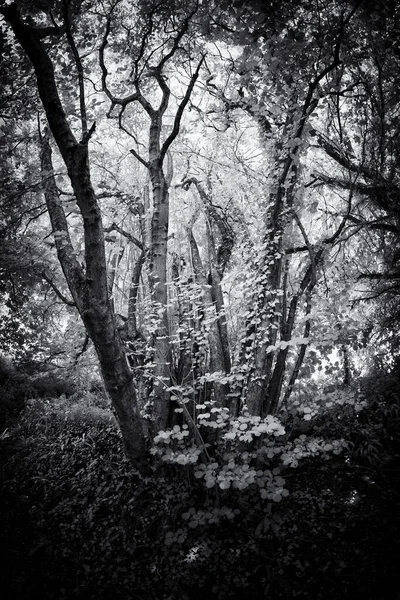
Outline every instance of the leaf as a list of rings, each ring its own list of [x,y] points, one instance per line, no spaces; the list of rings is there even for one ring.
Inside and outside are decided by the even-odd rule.
[[[261,537],[262,531],[263,533],[264,525],[264,520],[263,520],[259,522],[255,530],[255,537]]]
[[[231,486],[231,481],[227,479],[225,480],[224,480],[219,483],[219,487],[222,489],[229,489]]]

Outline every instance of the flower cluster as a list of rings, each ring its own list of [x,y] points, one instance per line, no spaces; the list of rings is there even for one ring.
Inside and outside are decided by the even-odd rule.
[[[224,464],[222,467],[216,462],[212,462],[208,464],[201,464],[196,467],[194,473],[195,477],[199,479],[204,477],[206,487],[211,488],[217,485],[223,490],[231,488],[242,490],[255,483],[257,472],[247,464],[237,464],[232,459],[228,464]]]
[[[206,403],[196,406],[197,410],[206,412],[199,412],[197,416],[197,423],[199,426],[208,427],[214,429],[220,429],[224,428],[229,420],[229,409],[224,407],[221,408],[217,407],[208,408],[210,407],[206,406],[211,404],[210,402],[206,402]]]
[[[168,444],[172,441],[178,442],[178,445],[182,445],[183,439],[189,436],[188,425],[184,424],[181,429],[180,425],[176,425],[170,430],[163,431],[159,431],[157,435],[154,439],[154,441],[156,444],[161,442],[167,444]]]

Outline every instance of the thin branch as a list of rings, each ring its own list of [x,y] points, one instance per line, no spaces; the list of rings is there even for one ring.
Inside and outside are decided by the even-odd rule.
[[[48,213],[47,207],[39,213],[34,216],[30,217],[25,224],[25,226],[22,232],[22,235],[25,235],[31,223],[35,220]]]
[[[303,334],[303,338],[307,340],[307,343],[301,344],[299,352],[297,356],[296,361],[294,366],[286,389],[282,400],[280,408],[285,407],[292,393],[293,389],[298,377],[299,372],[302,366],[304,359],[308,343],[311,327],[310,319],[308,317],[311,311],[311,290],[308,296],[307,300],[306,315],[306,321]]]
[[[87,127],[87,119],[84,84],[84,72],[82,62],[72,34],[69,8],[67,0],[64,0],[64,18],[66,30],[66,34],[68,42],[73,54],[76,67],[78,72],[79,94],[80,111],[82,134],[83,139],[86,135],[88,130]]]
[[[292,213],[295,220],[301,232],[307,248],[309,253],[312,269],[313,274],[312,277],[313,283],[316,279],[316,270],[315,257],[315,253],[309,240],[307,234],[301,221],[296,211],[292,208]]]
[[[131,154],[142,164],[148,169],[150,169],[150,163],[141,157],[135,149],[131,148],[130,151]]]
[[[314,248],[319,247],[321,248],[324,245],[331,245],[333,246],[338,239],[344,228],[349,218],[350,213],[352,208],[352,203],[351,203],[353,194],[351,189],[350,191],[348,201],[348,209],[335,232],[330,236],[320,241],[314,245]],[[284,251],[287,255],[306,251],[310,252],[310,248],[314,254],[314,261],[315,259],[315,253],[312,246],[308,240],[305,246],[301,246],[289,248]],[[305,230],[303,236],[304,238]]]
[[[157,66],[157,69],[161,72],[162,68],[175,53],[179,46],[181,40],[188,30],[190,21],[196,13],[198,9],[198,1],[196,1],[193,9],[186,17],[183,22],[183,24],[180,30],[174,39],[174,41],[171,49],[161,60]]]
[[[104,58],[105,50],[108,44],[108,38],[111,31],[111,23],[113,12],[121,0],[116,0],[111,7],[107,17],[106,26],[99,49],[99,62],[102,74],[101,79],[102,85],[102,89],[109,99],[111,103],[111,107],[109,113],[110,116],[113,106],[118,105],[125,107],[130,103],[138,100],[140,94],[138,88],[136,92],[123,98],[121,98],[114,96],[108,87],[107,83],[108,71]]]
[[[119,233],[135,245],[141,250],[143,251],[143,243],[134,236],[125,230],[123,229],[114,222],[108,227],[103,229],[105,233],[110,233],[111,231],[115,231]]]
[[[52,27],[39,28],[35,28],[35,33],[37,37],[41,40],[51,36],[59,36],[63,35],[66,31],[66,30],[65,26],[60,26],[56,25]],[[1,8],[0,11],[1,13]]]
[[[154,15],[156,14],[162,3],[155,5],[148,14],[148,18],[147,27],[143,33],[142,36],[140,48],[137,56],[134,62],[134,68],[130,75],[134,73],[135,81],[138,81],[142,75],[145,69],[152,54],[145,61],[140,73],[139,75],[139,64],[144,55],[148,38],[150,37],[153,32],[154,23],[153,20]]]
[[[76,308],[76,306],[75,302],[67,298],[56,285],[52,279],[51,279],[44,271],[40,273],[41,277],[46,281],[57,296],[57,297],[61,299],[63,303],[69,306]]]
[[[400,279],[400,271],[396,273],[384,272],[361,273],[358,277],[358,280],[362,279],[377,280],[381,281],[382,280],[393,280]]]
[[[123,117],[125,110],[126,107],[122,107],[118,114],[118,122],[119,128],[131,138],[133,139],[136,145],[140,145],[135,135],[132,133],[124,126],[123,121]]]
[[[353,215],[348,215],[348,220],[356,225],[361,228],[365,228],[377,230],[386,232],[391,233],[398,234],[399,232],[398,228],[394,225],[376,220],[369,222],[356,217]]]
[[[351,172],[361,174],[369,180],[376,181],[377,177],[376,173],[374,173],[369,169],[363,165],[357,165],[348,157],[344,155],[343,150],[338,148],[336,145],[326,138],[323,134],[318,132],[317,135],[317,139],[320,146],[333,160]]]
[[[306,246],[300,246],[296,247],[288,248],[284,250],[285,254],[288,255],[303,252],[309,251],[308,246],[304,245]]]
[[[81,349],[75,356],[74,362],[75,366],[77,364],[79,359],[87,350],[89,346],[90,342],[90,338],[87,333],[85,336],[84,342]]]
[[[358,167],[353,163],[350,163],[349,159],[340,154],[338,150],[330,151],[325,151],[340,165],[346,167],[350,171],[359,173],[375,183],[375,185],[370,185],[343,179],[331,177],[325,175],[321,173],[316,174],[316,178],[324,184],[339,187],[343,189],[348,189],[352,186],[354,191],[361,195],[369,197],[381,208],[386,211],[395,212],[391,206],[388,197],[391,194],[398,196],[400,195],[400,190],[395,186],[385,181],[378,175],[376,175],[369,170],[362,166]]]
[[[96,122],[94,122],[91,126],[89,130],[82,136],[82,140],[79,143],[80,146],[86,146],[90,140],[95,131],[96,127]]]
[[[387,293],[391,292],[396,296],[398,296],[400,288],[400,282],[399,284],[390,286],[388,286],[379,291],[375,294],[370,296],[365,296],[358,299],[354,300],[353,299],[353,303],[357,300],[358,302],[373,300],[378,298]]]
[[[352,205],[353,189],[350,189],[349,193],[348,202],[348,209],[337,229],[334,234],[322,242],[325,244],[328,244],[333,245],[339,237],[343,230],[347,222],[347,221],[352,209]]]

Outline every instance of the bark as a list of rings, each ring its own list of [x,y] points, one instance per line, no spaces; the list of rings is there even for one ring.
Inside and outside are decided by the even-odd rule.
[[[143,38],[141,50],[133,62],[133,80],[134,92],[122,98],[116,97],[108,87],[108,72],[105,60],[105,50],[108,44],[113,13],[118,3],[114,3],[107,16],[105,32],[99,50],[99,57],[102,76],[102,88],[111,102],[110,111],[117,106],[119,110],[119,126],[127,133],[122,121],[123,114],[127,106],[132,103],[138,103],[150,119],[148,146],[148,158],[142,157],[136,149],[131,148],[130,152],[148,171],[151,183],[153,206],[153,213],[151,223],[151,238],[146,249],[149,261],[149,278],[154,310],[153,314],[155,322],[153,388],[155,429],[164,430],[168,424],[170,409],[170,396],[167,390],[171,377],[172,357],[169,333],[167,275],[167,257],[169,214],[169,188],[172,176],[172,164],[169,148],[179,134],[182,116],[187,105],[206,56],[202,56],[190,80],[183,97],[176,110],[171,131],[162,143],[161,139],[163,130],[163,118],[168,107],[171,95],[168,80],[163,71],[167,63],[180,49],[180,42],[187,33],[191,20],[198,8],[197,4],[185,17],[176,31],[171,46],[156,65],[149,66],[148,61],[141,64],[147,41],[147,35]],[[141,77],[150,77],[157,83],[161,97],[157,109],[143,94],[141,88]],[[150,17],[149,25],[152,32],[153,23]],[[167,165],[166,174],[163,166],[166,158]]]
[[[229,373],[231,369],[231,364],[228,333],[221,282],[223,271],[218,271],[217,264],[216,247],[211,224],[208,220],[206,229],[208,236],[209,272],[209,281],[211,285],[209,292],[211,304],[214,308],[216,320],[211,324],[212,337],[210,344],[211,363],[212,371],[221,372],[225,375]],[[214,384],[214,392],[217,406],[229,406],[228,400],[229,388],[227,384],[216,381]]]
[[[301,368],[304,360],[307,347],[307,343],[301,344],[296,360],[296,361],[289,380],[283,397],[281,406],[286,406],[288,402],[299,374]],[[304,329],[303,338],[308,339],[309,337],[311,326],[310,321],[311,320],[307,319]],[[311,310],[311,290],[308,296],[307,301],[306,316],[308,316]]]
[[[262,310],[267,308],[267,303],[275,300],[274,296],[279,289],[281,283],[282,261],[280,257],[283,253],[282,239],[285,226],[284,209],[292,206],[294,189],[297,175],[296,156],[299,150],[299,145],[290,150],[282,160],[277,160],[276,171],[280,170],[280,175],[276,183],[277,191],[271,194],[270,198],[273,208],[265,226],[270,230],[265,236],[266,248],[266,254],[264,259],[265,271],[265,281],[263,299],[259,304]],[[247,404],[251,414],[259,416],[265,403],[275,404],[277,395],[269,401],[266,396],[273,363],[273,354],[266,349],[270,345],[275,345],[277,336],[277,328],[276,315],[270,310],[266,310],[261,316],[261,330],[267,338],[254,345],[254,352],[247,392]],[[309,84],[306,97],[302,106],[296,114],[289,115],[285,126],[286,132],[292,127],[291,139],[302,139],[306,123],[318,104],[317,90],[320,83],[330,72],[340,65],[340,52],[345,28],[357,9],[356,7],[341,23],[333,50],[333,59]],[[274,389],[281,386],[281,363],[286,363],[282,354],[273,384]]]
[[[53,229],[58,257],[68,285],[89,336],[92,340],[98,356],[105,386],[113,405],[122,434],[125,451],[134,466],[143,472],[147,470],[145,441],[131,373],[127,365],[124,347],[117,331],[110,301],[107,292],[103,298],[93,298],[90,283],[81,266],[75,256],[69,235],[67,222],[57,190],[51,158],[51,147],[47,137],[43,137],[41,157],[42,172],[46,202]],[[107,290],[107,281],[103,289]]]
[[[286,348],[279,350],[272,375],[267,389],[267,393],[263,405],[263,415],[274,414],[278,406],[285,372],[288,353],[288,345]],[[316,282],[315,277],[315,258],[313,264],[309,264],[303,277],[297,292],[292,298],[289,307],[287,317],[282,325],[282,329],[281,340],[285,342],[289,342],[292,336],[299,302],[303,296],[307,289],[310,294]]]
[[[136,261],[132,270],[129,292],[128,307],[128,320],[127,324],[128,336],[130,340],[134,340],[139,334],[137,323],[137,301],[142,269],[145,259],[145,253],[142,251]]]
[[[151,246],[149,252],[150,281],[157,324],[155,334],[154,357],[154,386],[153,384],[155,426],[156,430],[164,430],[168,424],[170,409],[170,394],[166,390],[170,384],[172,358],[171,353],[168,313],[167,260],[169,217],[169,185],[165,176],[159,156],[159,149],[151,138],[150,144],[151,152],[155,154],[150,163],[150,175],[153,198],[153,213],[151,225]],[[159,138],[160,130],[156,130],[150,133]]]
[[[92,340],[97,353],[106,389],[113,404],[122,435],[125,451],[135,468],[143,472],[147,471],[146,446],[131,373],[128,367],[122,342],[116,328],[108,290],[104,237],[100,209],[91,183],[88,151],[89,133],[78,143],[70,128],[58,92],[52,62],[42,41],[44,36],[42,31],[24,24],[15,3],[1,8],[1,12],[11,27],[19,43],[34,67],[39,93],[50,128],[66,167],[83,220],[85,248],[85,269],[81,267],[74,255],[67,224],[59,199],[52,168],[50,144],[46,136],[42,140],[42,169],[44,176],[44,191],[55,237],[57,253],[71,293],[87,332]]]
[[[109,262],[108,273],[108,287],[109,295],[111,299],[113,309],[115,309],[115,301],[113,295],[114,287],[119,265],[120,265],[122,259],[125,251],[125,246],[120,246],[116,252],[113,248]],[[118,243],[117,239],[116,241],[117,245]]]
[[[312,293],[317,281],[317,277],[316,270],[323,259],[324,254],[322,248],[315,253],[310,249],[311,252],[310,261],[304,273],[297,292],[291,299],[287,316],[283,324],[281,337],[282,341],[289,342],[292,337],[299,302],[306,293],[307,297],[307,307]],[[266,396],[263,407],[263,411],[264,415],[271,414],[275,414],[279,405],[282,390],[282,386],[287,365],[288,347],[281,349],[278,353],[273,373],[268,387]],[[296,378],[304,356],[301,350],[299,355],[301,363],[296,365],[297,369]],[[309,322],[306,326],[306,333],[308,338],[309,332]],[[295,384],[293,380],[292,387]]]
[[[183,325],[188,331],[193,332],[196,326],[196,322],[194,316],[194,307],[189,297],[184,298],[184,290],[182,289],[180,275],[180,266],[181,256],[174,254],[171,268],[172,278],[176,292],[176,308],[169,320],[173,323],[172,328],[181,329]],[[175,358],[174,371],[173,377],[177,385],[183,385],[193,381],[193,356],[192,349],[193,339],[188,339],[187,334],[182,335],[180,332],[177,354]]]
[[[220,276],[220,280],[222,280],[224,273],[231,256],[235,240],[235,236],[233,231],[227,220],[226,216],[222,214],[212,202],[210,195],[206,191],[200,181],[194,176],[183,181],[182,186],[187,191],[192,183],[196,188],[201,199],[208,222],[210,232],[209,237],[212,238],[212,248],[213,250],[212,263],[218,271]],[[212,224],[215,224],[219,234],[220,242],[217,247],[212,231]]]
[[[223,372],[227,374],[231,371],[231,361],[228,330],[226,318],[222,286],[222,281],[226,266],[229,261],[232,251],[234,240],[232,232],[226,226],[210,202],[206,206],[206,211],[207,219],[206,228],[208,239],[207,243],[209,259],[209,278],[211,286],[211,296],[218,318],[216,323],[218,330],[222,354]],[[215,239],[212,226],[213,222],[216,223],[221,234],[221,243],[218,248]]]
[[[216,309],[216,313],[218,316],[217,324],[222,348],[224,372],[228,374],[231,370],[231,357],[230,353],[228,329],[225,311],[224,301],[221,283],[221,278],[219,273],[213,264],[210,265],[211,285],[211,297]]]

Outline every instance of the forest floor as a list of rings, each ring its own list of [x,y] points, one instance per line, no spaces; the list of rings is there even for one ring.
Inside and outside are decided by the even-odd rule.
[[[0,441],[2,461],[0,489],[1,509],[0,526],[3,549],[1,595],[4,600],[196,600],[225,598],[335,600],[362,598],[366,600],[397,600],[400,596],[400,531],[399,456],[382,451],[386,461],[351,461],[347,456],[337,456],[329,460],[309,459],[285,474],[291,494],[281,502],[263,504],[250,492],[224,492],[218,499],[228,519],[211,519],[217,501],[213,493],[191,477],[187,467],[177,467],[145,481],[132,474],[122,452],[120,438],[108,410],[97,408],[73,411],[68,418],[58,418],[54,400],[38,401],[4,431]],[[192,527],[181,515],[189,510],[209,515]]]

